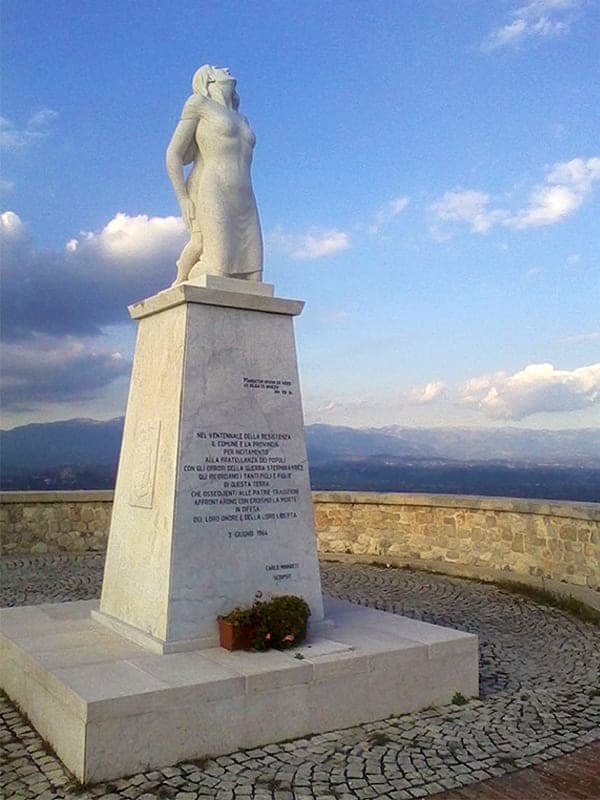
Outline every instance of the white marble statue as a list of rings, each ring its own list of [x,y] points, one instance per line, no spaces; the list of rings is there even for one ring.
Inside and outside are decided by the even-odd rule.
[[[184,220],[190,232],[190,240],[183,250],[177,262],[177,276],[173,286],[206,274],[258,281],[262,280],[263,252],[260,224],[251,179],[251,165],[256,138],[246,118],[238,112],[239,98],[236,92],[236,80],[227,69],[205,65],[195,73],[192,84],[194,92],[184,104],[181,119],[176,128],[167,151],[167,170],[179,202]],[[194,162],[187,180],[184,174],[184,166]]]

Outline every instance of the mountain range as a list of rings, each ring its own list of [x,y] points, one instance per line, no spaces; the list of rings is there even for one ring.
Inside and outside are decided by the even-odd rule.
[[[600,428],[572,429],[554,431],[510,428],[477,429],[452,427],[426,428],[407,428],[394,426],[377,429],[359,429],[318,424],[306,427],[307,448],[311,464],[325,463],[334,460],[388,455],[402,458],[447,459],[458,461],[508,461],[541,464],[584,465],[600,465]]]
[[[552,498],[600,502],[600,429],[546,431],[514,428],[473,429],[463,428],[404,428],[396,426],[364,429],[318,424],[306,427],[306,440],[313,489],[384,491],[414,491]],[[27,425],[0,432],[1,464],[0,487],[7,490],[113,488],[124,421],[121,417],[106,421],[83,419]]]

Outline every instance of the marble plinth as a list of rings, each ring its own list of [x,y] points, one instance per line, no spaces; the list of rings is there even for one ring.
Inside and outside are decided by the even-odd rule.
[[[87,601],[5,609],[0,612],[0,685],[25,713],[71,771],[83,782],[107,780],[187,759],[217,755],[384,718],[450,702],[456,691],[467,697],[478,695],[478,637],[325,597],[325,613],[335,626],[326,634],[311,634],[306,644],[288,652],[230,653],[217,647],[168,655],[155,654],[101,625],[89,615],[98,601]]]
[[[313,624],[324,620],[292,317],[302,312],[302,302],[273,297],[273,288],[266,284],[204,275],[198,282],[181,284],[129,308],[139,325],[114,502],[98,621],[154,652],[168,653],[214,646],[218,640],[216,618],[239,605],[250,606],[258,592],[263,598],[284,594],[300,595],[310,604]]]

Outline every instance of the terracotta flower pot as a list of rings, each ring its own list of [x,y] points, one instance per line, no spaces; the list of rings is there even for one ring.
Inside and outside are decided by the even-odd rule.
[[[254,627],[250,625],[242,625],[229,622],[219,617],[218,622],[219,628],[220,646],[230,651],[239,650],[250,650],[253,644],[255,633]]]

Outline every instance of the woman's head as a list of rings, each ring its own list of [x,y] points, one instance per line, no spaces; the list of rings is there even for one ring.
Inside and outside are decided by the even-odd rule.
[[[204,65],[195,72],[192,81],[192,85],[194,93],[206,97],[210,96],[209,89],[210,83],[225,82],[233,82],[234,87],[232,99],[234,109],[237,110],[239,106],[239,96],[235,90],[236,80],[230,73],[229,68],[222,68],[209,65]]]

